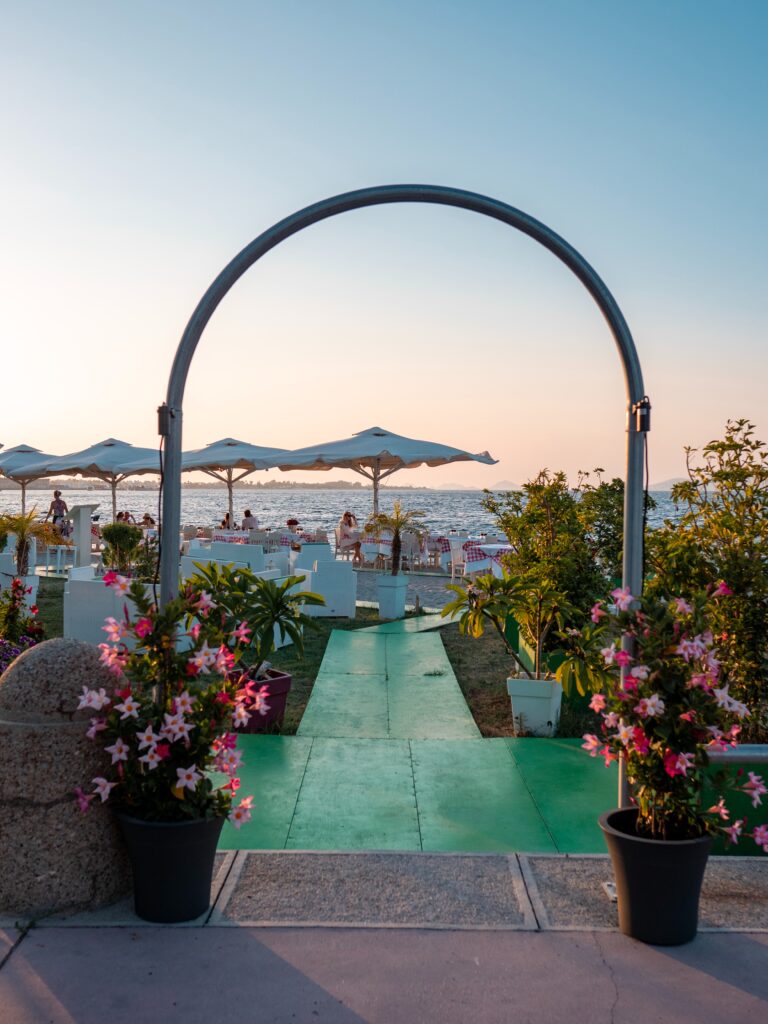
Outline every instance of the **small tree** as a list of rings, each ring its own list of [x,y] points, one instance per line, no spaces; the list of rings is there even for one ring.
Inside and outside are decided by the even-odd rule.
[[[523,638],[534,649],[537,673],[543,668],[545,655],[560,647],[559,633],[565,629],[581,626],[594,602],[606,589],[607,579],[600,567],[594,547],[590,543],[580,512],[580,502],[568,486],[566,475],[543,470],[520,491],[507,493],[499,498],[486,491],[483,507],[493,514],[513,550],[503,558],[505,574],[515,584],[509,596],[511,612],[520,625]]]
[[[4,534],[6,538],[9,533],[15,535],[16,540],[15,555],[17,576],[23,577],[27,575],[29,567],[29,557],[32,540],[39,540],[46,545],[57,545],[68,542],[64,540],[55,528],[47,523],[39,522],[36,518],[37,511],[34,507],[29,513],[7,514],[0,517],[0,534]]]
[[[764,443],[754,438],[755,426],[745,418],[727,422],[724,439],[710,442],[703,448],[701,463],[695,462],[696,450],[686,447],[688,479],[673,488],[672,498],[682,509],[682,517],[653,532],[649,538],[648,562],[652,575],[646,587],[650,595],[689,597],[713,580],[724,582],[733,593],[727,602],[715,602],[708,613],[710,629],[715,634],[724,676],[728,679],[731,693],[750,708],[750,717],[744,722],[744,735],[754,740],[765,739],[768,734],[768,452]]]
[[[621,582],[623,563],[624,481],[618,477],[609,481],[601,479],[602,469],[597,467],[593,472],[599,482],[595,485],[590,482],[590,473],[580,472],[576,489],[579,493],[578,514],[584,526],[588,543],[599,566],[608,579],[617,583]],[[646,513],[656,508],[656,501],[646,493],[645,500]]]
[[[391,533],[392,541],[392,576],[398,575],[400,569],[402,542],[402,533],[409,531],[414,532],[418,537],[422,533],[418,520],[424,518],[425,512],[418,510],[405,510],[399,500],[394,500],[392,513],[380,512],[375,514],[371,517],[366,525],[367,530],[378,536],[385,532]]]

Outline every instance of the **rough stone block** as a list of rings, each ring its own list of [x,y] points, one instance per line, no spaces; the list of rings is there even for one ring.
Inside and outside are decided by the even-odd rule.
[[[73,793],[77,785],[87,789],[92,778],[103,774],[109,760],[102,747],[85,736],[91,712],[76,710],[82,686],[112,688],[115,679],[100,663],[97,648],[77,640],[53,639],[32,648],[15,661],[0,678],[0,909],[3,913],[35,917],[66,910],[93,909],[116,900],[131,889],[130,869],[124,847],[110,810],[95,800],[85,816],[78,810]]]

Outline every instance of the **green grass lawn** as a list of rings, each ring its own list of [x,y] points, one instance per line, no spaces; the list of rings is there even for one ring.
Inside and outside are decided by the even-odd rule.
[[[63,636],[63,593],[65,584],[63,580],[45,577],[41,577],[38,590],[37,601],[39,612],[38,619],[45,631],[46,640]]]

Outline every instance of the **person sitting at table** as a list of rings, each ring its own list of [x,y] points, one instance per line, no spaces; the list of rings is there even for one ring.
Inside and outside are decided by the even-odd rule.
[[[258,521],[256,517],[252,515],[250,510],[246,508],[241,525],[241,530],[254,530],[258,529]]]
[[[136,525],[135,519],[131,513],[127,511],[124,511],[122,520],[124,523]],[[119,513],[118,516],[119,519]]]
[[[291,532],[295,533],[299,533],[299,521],[294,518],[290,518],[286,520],[286,525]]]
[[[339,522],[339,547],[340,551],[353,550],[353,566],[361,567],[363,562],[361,550],[360,533],[356,518],[349,510],[344,513]]]
[[[227,512],[221,522],[221,529],[229,530],[233,530],[233,531],[238,529],[237,525],[233,522],[229,512]]]
[[[157,524],[149,512],[145,512],[140,525],[143,528],[154,528]]]

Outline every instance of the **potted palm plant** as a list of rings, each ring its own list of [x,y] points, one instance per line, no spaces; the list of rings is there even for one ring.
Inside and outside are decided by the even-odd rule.
[[[590,631],[583,653],[594,676],[603,675],[606,686],[592,697],[591,706],[603,718],[599,734],[584,735],[584,747],[592,756],[603,755],[606,764],[623,759],[632,793],[632,806],[604,813],[600,821],[612,861],[617,888],[620,929],[626,934],[649,943],[674,945],[690,941],[696,933],[700,889],[713,835],[725,835],[734,843],[743,835],[751,835],[759,848],[768,853],[768,824],[756,824],[748,832],[745,819],[732,820],[723,795],[711,803],[705,792],[712,782],[709,766],[709,752],[735,747],[749,709],[729,694],[729,683],[707,624],[716,603],[729,601],[731,589],[720,583],[689,599],[634,598],[628,589],[616,588],[607,607],[597,602],[591,615],[596,628]],[[714,782],[747,792],[756,808],[767,790],[761,777],[750,771],[746,781],[720,773]]]
[[[288,696],[292,683],[292,675],[272,668],[268,660],[275,650],[278,642],[291,641],[299,657],[303,654],[303,629],[318,629],[316,621],[302,612],[302,607],[325,604],[323,596],[295,588],[305,577],[291,576],[279,581],[257,577],[251,570],[212,563],[198,565],[197,573],[190,580],[191,586],[207,590],[217,605],[217,615],[222,628],[228,633],[244,632],[239,669],[252,700],[250,720],[243,727],[244,732],[253,733],[278,728],[282,725]],[[242,623],[247,623],[246,630],[242,630]]]
[[[563,691],[556,672],[554,649],[547,643],[549,636],[558,637],[574,611],[565,596],[549,587],[535,573],[531,572],[519,579],[512,579],[509,575],[499,578],[491,574],[482,575],[464,585],[448,584],[447,588],[456,595],[442,610],[443,617],[459,617],[459,631],[475,638],[482,636],[486,628],[491,628],[498,634],[515,666],[515,672],[507,679],[507,689],[511,699],[515,731],[541,736],[555,734]],[[514,623],[516,638],[511,637],[510,623]]]
[[[419,510],[405,510],[399,500],[394,500],[392,512],[378,512],[371,517],[366,526],[366,532],[378,538],[385,536],[392,540],[391,574],[382,574],[377,577],[377,588],[379,608],[379,618],[384,619],[401,619],[405,613],[405,603],[408,580],[407,576],[401,572],[402,537],[404,532],[411,531],[421,536],[420,521],[426,514]]]
[[[37,521],[35,508],[28,513],[6,514],[0,517],[0,532],[7,537],[12,534],[15,538],[15,546],[13,554],[14,572],[3,574],[20,579],[25,588],[27,606],[35,605],[39,580],[35,573],[29,573],[29,562],[32,545],[36,540],[45,545],[56,545],[68,543],[54,527],[46,523]]]

